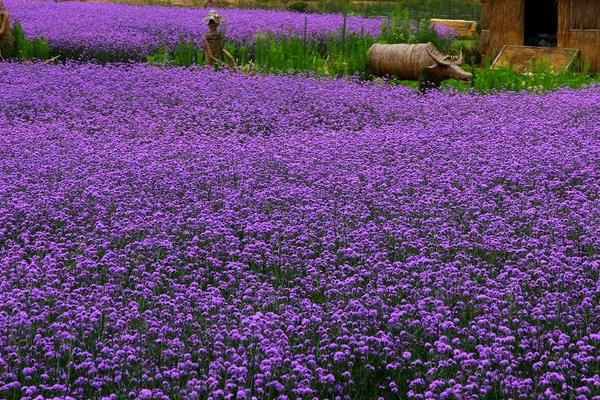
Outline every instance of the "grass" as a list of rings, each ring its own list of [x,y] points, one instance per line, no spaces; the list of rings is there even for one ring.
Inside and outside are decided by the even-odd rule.
[[[292,37],[279,39],[270,34],[261,34],[256,36],[252,46],[229,43],[226,48],[236,60],[237,67],[242,71],[269,74],[273,73],[286,74],[306,74],[333,77],[339,77],[351,75],[359,75],[365,77],[367,61],[366,50],[375,42],[374,38],[353,34],[347,35],[343,41],[332,35],[319,42],[311,42],[298,37]],[[202,65],[204,61],[203,51],[192,43],[182,40],[173,52],[168,52],[163,48],[148,58],[149,63],[180,66]]]
[[[415,30],[408,12],[391,14],[388,24],[383,26],[380,38],[375,38],[353,33],[327,36],[324,40],[316,42],[308,40],[304,37],[277,38],[273,35],[263,34],[257,36],[252,46],[229,43],[226,48],[236,60],[236,69],[246,73],[275,74],[298,74],[327,77],[357,76],[362,79],[385,80],[370,76],[367,69],[367,50],[374,42],[395,43],[414,43],[433,42],[442,52],[463,53],[467,64],[464,69],[474,74],[474,80],[469,83],[449,79],[443,83],[442,88],[481,93],[500,91],[520,91],[547,92],[563,87],[578,88],[600,82],[600,77],[590,75],[585,69],[581,72],[569,71],[554,73],[548,64],[540,62],[527,74],[517,73],[510,69],[491,70],[489,60],[483,60],[481,67],[473,66],[480,63],[478,52],[478,40],[454,40],[439,37],[435,32],[427,28],[428,23],[421,23]],[[148,62],[165,65],[186,66],[204,63],[203,50],[181,39],[179,46],[171,54],[163,49],[149,58]],[[392,84],[403,85],[417,88],[417,82],[390,79],[385,81]]]
[[[367,67],[367,50],[374,42],[393,43],[414,43],[433,42],[442,52],[463,53],[467,64],[464,69],[473,73],[474,79],[469,83],[452,80],[444,81],[442,88],[485,93],[500,91],[520,91],[547,92],[563,87],[578,88],[600,82],[600,77],[590,75],[584,67],[582,71],[568,71],[556,73],[544,62],[534,65],[529,73],[523,74],[507,69],[494,70],[489,68],[489,60],[479,60],[477,40],[454,40],[439,37],[434,30],[428,29],[427,21],[422,21],[416,25],[408,10],[394,12],[390,15],[378,38],[347,32],[343,28],[339,34],[332,34],[319,41],[308,40],[307,36],[279,38],[269,34],[256,35],[253,45],[228,43],[226,47],[236,60],[235,68],[244,73],[277,74],[298,74],[327,77],[337,77],[354,76],[363,79],[384,80],[370,76]],[[59,56],[63,59],[78,58],[82,54],[51,49],[45,38],[27,39],[21,25],[17,21],[12,28],[14,40],[13,47],[3,52],[3,57],[27,60],[45,60]],[[186,67],[204,64],[204,51],[193,43],[181,39],[177,47],[172,51],[161,48],[145,60],[158,65]],[[128,55],[108,54],[93,60],[104,62],[129,60]],[[388,79],[388,83],[416,87],[417,82]]]
[[[306,73],[329,77],[356,76],[367,78],[367,51],[375,42],[392,43],[417,43],[432,42],[442,51],[451,50],[452,40],[439,37],[426,21],[413,22],[407,12],[393,14],[383,26],[380,36],[376,38],[358,33],[347,33],[343,25],[339,34],[328,35],[320,41],[308,40],[306,34],[301,37],[290,37],[278,38],[271,34],[258,34],[252,45],[228,43],[227,49],[237,61],[237,66],[242,70],[263,73]],[[201,49],[192,43],[181,39],[174,52],[169,52],[163,48],[148,58],[149,62],[157,64],[168,64],[178,66],[190,66],[196,64],[203,64],[204,60]]]
[[[423,43],[432,42],[440,51],[445,52],[450,50],[453,42],[453,38],[443,37],[439,36],[435,30],[430,28],[429,21],[425,19],[417,20],[413,19],[409,11],[405,9],[398,9],[390,14],[387,18],[386,22],[382,25],[382,29],[379,37],[376,42],[385,43]]]
[[[479,19],[481,7],[479,1],[467,0],[399,0],[395,1],[375,1],[371,2],[359,1],[352,2],[350,9],[353,14],[369,16],[377,16],[388,15],[401,9],[406,10],[410,13],[411,18],[418,19],[428,19],[432,17],[477,20]]]
[[[278,40],[271,35],[261,35],[257,37],[253,49],[249,49],[246,53],[261,72],[270,73],[293,73],[297,71],[310,71],[322,76],[340,77],[349,75],[364,74],[367,62],[366,51],[374,42],[373,38],[352,34],[342,39],[335,36],[329,36],[321,42],[311,43],[299,38],[290,38]]]
[[[12,46],[8,46],[8,48],[3,49],[2,56],[5,58],[16,58],[24,60],[46,60],[50,59],[51,55],[50,47],[45,38],[36,38],[32,41],[26,38],[24,31],[20,23],[16,22],[12,28],[13,41]]]
[[[485,60],[481,67],[465,66],[465,69],[473,73],[473,80],[470,84],[454,80],[449,80],[443,83],[443,88],[452,88],[462,91],[470,90],[481,93],[485,93],[501,91],[525,91],[542,93],[555,90],[564,87],[575,88],[579,88],[598,83],[600,83],[600,76],[589,74],[584,66],[583,71],[569,70],[561,72],[554,72],[546,62],[542,61],[532,66],[530,72],[522,74],[509,68],[491,69],[489,65],[489,61]]]

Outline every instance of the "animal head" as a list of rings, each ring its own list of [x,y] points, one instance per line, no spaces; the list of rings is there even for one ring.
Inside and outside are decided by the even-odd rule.
[[[432,44],[426,47],[426,50],[432,60],[432,64],[427,67],[429,75],[441,81],[442,80],[450,78],[465,81],[469,81],[473,78],[472,74],[464,70],[460,66],[464,60],[462,52],[461,50],[459,57],[450,56],[441,54]]]

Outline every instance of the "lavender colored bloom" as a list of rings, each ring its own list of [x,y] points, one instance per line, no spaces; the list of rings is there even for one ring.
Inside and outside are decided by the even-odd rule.
[[[181,37],[199,43],[207,30],[206,25],[201,22],[207,11],[200,9],[154,6],[137,6],[120,4],[67,1],[56,2],[51,0],[4,0],[5,5],[12,13],[13,19],[21,22],[27,35],[33,37],[44,36],[53,47],[86,53],[115,53],[140,57],[144,57],[156,50],[161,44],[172,49]],[[326,14],[304,14],[275,10],[221,9],[217,11],[225,18],[225,31],[228,39],[240,43],[250,43],[257,33],[272,33],[279,37],[304,35],[306,19],[306,33],[309,40],[322,39],[325,35],[339,33],[344,23],[342,15]],[[362,33],[366,35],[377,35],[380,31],[381,21],[377,19],[356,17],[348,17],[345,28],[350,32]]]
[[[141,65],[61,65],[1,63],[0,68],[0,292],[0,397],[89,398],[219,399],[224,398],[355,398],[359,390],[371,389],[366,398],[515,398],[592,398],[600,392],[599,362],[600,134],[600,86],[541,95],[516,93],[476,96],[439,92],[421,96],[406,88],[360,82],[279,76],[255,77],[201,69],[163,69]]]
[[[436,34],[441,38],[448,39],[453,39],[457,37],[457,34],[455,30],[450,27],[446,25],[440,24],[433,24],[431,29],[434,29]]]

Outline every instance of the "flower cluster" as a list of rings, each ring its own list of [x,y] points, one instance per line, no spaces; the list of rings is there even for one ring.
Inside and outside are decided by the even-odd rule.
[[[431,27],[440,38],[449,40],[456,39],[457,37],[457,33],[453,28],[443,24],[433,24]]]
[[[158,49],[161,44],[169,48],[175,47],[180,38],[200,42],[207,29],[202,20],[208,10],[157,6],[139,6],[105,3],[95,3],[76,1],[57,2],[50,0],[5,0],[6,7],[11,11],[14,19],[21,22],[26,33],[32,37],[45,37],[54,48],[59,48],[63,51],[75,51],[83,53],[115,53],[137,58],[143,57]],[[279,37],[288,36],[306,36],[308,40],[318,40],[329,34],[338,34],[344,25],[344,16],[331,14],[303,14],[285,11],[250,9],[223,9],[217,11],[226,19],[224,28],[228,39],[240,43],[250,43],[257,33],[272,33]],[[346,31],[375,36],[379,34],[381,21],[377,19],[356,17],[348,17],[346,21]]]
[[[257,399],[442,398],[587,399],[600,397],[600,86],[545,95],[515,94],[476,96],[436,93],[420,96],[405,88],[294,77],[253,77],[206,70],[166,69],[141,66],[61,66],[4,64],[0,66],[0,320],[0,398],[10,398]]]

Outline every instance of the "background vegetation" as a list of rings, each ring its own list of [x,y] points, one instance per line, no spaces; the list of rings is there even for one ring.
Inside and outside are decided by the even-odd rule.
[[[12,46],[8,46],[2,50],[2,56],[9,59],[14,58],[25,60],[32,60],[36,59],[41,60],[48,60],[51,56],[50,46],[49,45],[45,38],[36,38],[33,40],[28,40],[20,23],[17,22],[13,24],[12,30],[13,40]]]
[[[240,8],[251,8],[284,9],[301,12],[339,13],[372,16],[386,16],[400,8],[408,10],[413,18],[423,18],[440,17],[464,19],[478,19],[480,14],[480,3],[476,0],[396,0],[392,1],[356,0],[213,0],[209,2],[210,6],[219,7],[226,6]],[[207,0],[115,0],[122,3],[139,4],[172,5],[199,7],[203,7],[207,4]]]
[[[491,60],[481,60],[478,51],[478,40],[456,40],[452,37],[442,37],[429,26],[428,20],[414,18],[415,13],[419,6],[431,13],[443,3],[436,0],[424,2],[430,5],[429,9],[413,0],[401,0],[407,4],[407,8],[396,8],[388,13],[379,37],[347,32],[344,24],[340,31],[317,41],[308,39],[306,33],[302,36],[280,38],[270,34],[259,34],[251,45],[228,42],[226,48],[235,58],[235,65],[218,65],[214,68],[234,68],[244,73],[261,74],[299,74],[326,77],[341,77],[352,76],[366,80],[384,80],[370,76],[367,65],[367,51],[374,42],[393,43],[420,43],[433,42],[442,52],[457,54],[462,51],[466,62],[464,69],[473,73],[474,79],[470,84],[453,80],[444,81],[443,87],[463,91],[487,92],[496,91],[548,91],[563,87],[580,87],[599,82],[600,78],[589,74],[585,68],[555,74],[544,62],[534,66],[529,74],[521,74],[508,69],[493,70],[489,68]],[[82,55],[75,52],[52,48],[44,38],[28,39],[21,25],[17,22],[13,25],[14,47],[2,53],[4,57],[26,60],[79,59]],[[191,67],[204,65],[204,52],[195,43],[180,39],[179,45],[172,51],[162,47],[145,61],[165,66]],[[352,6],[348,0],[321,0],[323,6],[336,10]],[[114,53],[107,57],[100,55],[92,60],[103,62],[130,60],[131,55]],[[390,78],[386,82],[416,87],[417,83],[413,81],[401,81]]]
[[[415,21],[408,10],[397,10],[388,17],[388,23],[383,26],[380,36],[376,38],[343,32],[337,35],[329,35],[322,41],[315,42],[302,37],[277,38],[272,35],[258,35],[252,46],[228,44],[227,49],[236,60],[235,68],[245,73],[278,74],[300,74],[333,77],[355,76],[361,79],[378,79],[370,76],[367,66],[367,50],[374,42],[393,43],[420,43],[433,42],[442,52],[457,54],[462,51],[466,62],[464,69],[473,73],[474,79],[470,84],[454,80],[444,82],[443,87],[463,91],[473,91],[483,93],[498,91],[532,91],[541,92],[554,90],[561,87],[569,87],[576,88],[599,82],[600,78],[589,74],[586,68],[556,73],[545,63],[535,64],[529,74],[518,73],[508,69],[490,69],[490,60],[481,60],[478,51],[478,40],[455,40],[449,37],[442,37],[429,27],[428,21],[422,20],[415,25]],[[156,64],[181,66],[204,65],[203,50],[192,43],[181,40],[174,52],[170,53],[162,49],[147,60]],[[416,87],[418,82],[390,79],[384,79],[390,83]],[[217,69],[232,66],[216,65]]]

